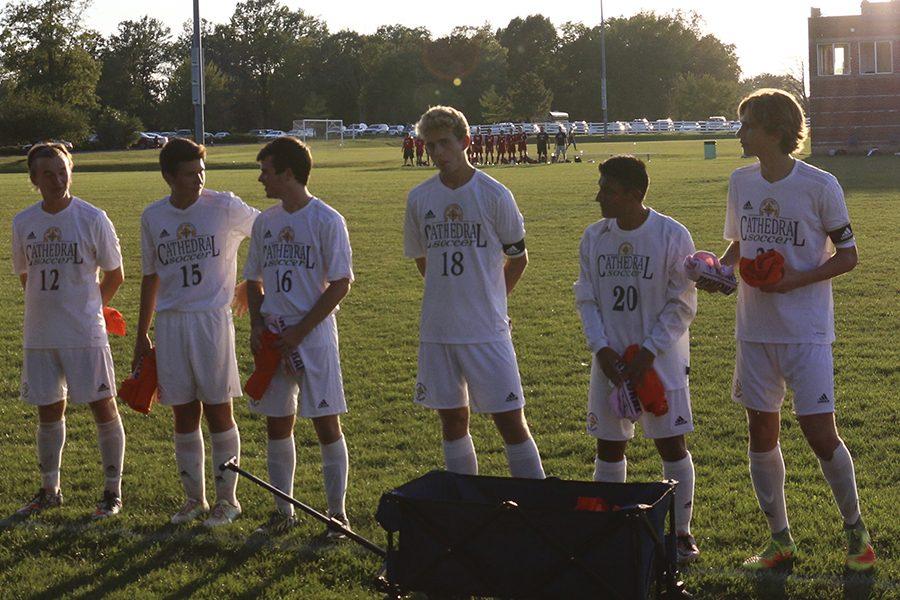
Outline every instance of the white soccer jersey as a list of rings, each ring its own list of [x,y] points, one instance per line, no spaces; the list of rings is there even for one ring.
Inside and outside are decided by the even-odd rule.
[[[409,192],[405,222],[405,255],[409,258],[426,257],[425,287],[422,305],[419,341],[443,343],[479,343],[510,339],[504,269],[506,258],[504,247],[522,241],[525,236],[524,221],[511,193],[506,187],[482,171],[476,171],[470,181],[455,190],[444,186],[437,174]],[[525,250],[512,247],[513,257],[522,254]]]
[[[728,240],[740,242],[741,257],[753,259],[758,253],[773,249],[781,253],[790,267],[802,271],[813,269],[829,259],[836,243],[837,247],[851,247],[855,245],[842,189],[833,175],[800,161],[795,161],[795,166],[788,176],[774,183],[767,182],[761,175],[759,163],[735,170],[730,178],[724,237]],[[738,289],[736,336],[739,340],[767,343],[831,343],[835,340],[831,280],[825,280],[783,293],[765,293],[741,281]],[[834,233],[834,244],[828,235]]]
[[[313,198],[305,207],[290,214],[279,204],[264,211],[254,224],[248,256],[244,271],[245,280],[262,281],[265,293],[261,311],[264,317],[283,317],[287,325],[297,324],[319,299],[328,286],[329,282],[347,278],[353,281],[352,254],[345,220],[337,211],[317,198]],[[336,341],[336,321],[333,312],[304,339],[303,347],[323,346]]]
[[[647,220],[637,229],[626,231],[619,228],[615,219],[603,219],[589,226],[584,232],[580,246],[580,275],[574,286],[576,300],[589,348],[593,354],[607,345],[621,355],[632,343],[645,347],[655,354],[654,366],[665,388],[671,390],[685,388],[688,383],[689,361],[689,326],[696,313],[697,299],[695,284],[688,279],[683,267],[684,256],[694,254],[695,248],[689,231],[678,222],[651,209]]]
[[[12,246],[13,263],[16,274],[27,274],[25,293],[24,348],[71,348],[105,346],[108,342],[102,310],[102,300],[99,287],[98,269],[111,271],[123,266],[117,233],[105,212],[74,196],[68,206],[58,213],[50,214],[43,210],[41,203],[34,204],[16,215],[13,221]]]
[[[176,208],[167,197],[153,203],[144,210],[141,220],[142,267],[144,275],[157,274],[159,278],[156,311],[172,310],[190,312],[207,311],[229,305],[233,298],[237,267],[236,262],[239,245],[244,238],[249,237],[253,223],[259,212],[229,192],[218,192],[204,189],[198,199],[186,209]]]

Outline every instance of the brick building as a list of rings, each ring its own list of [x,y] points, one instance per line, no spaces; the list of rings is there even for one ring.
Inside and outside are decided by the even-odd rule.
[[[900,152],[900,0],[873,2],[862,0],[860,15],[822,16],[819,9],[813,7],[808,23],[809,34],[810,110],[812,151],[815,155],[838,152],[861,153],[877,147],[882,152]]]

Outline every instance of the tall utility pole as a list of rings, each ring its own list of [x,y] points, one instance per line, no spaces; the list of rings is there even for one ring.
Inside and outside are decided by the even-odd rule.
[[[607,95],[606,64],[605,29],[605,22],[603,6],[603,0],[600,0],[601,16],[601,104],[603,116],[603,139],[605,140],[607,136],[608,118]]]
[[[203,69],[203,57],[201,37],[201,27],[199,7],[199,0],[193,0],[193,34],[191,54],[192,80],[192,101],[194,106],[195,124],[194,130],[195,140],[198,144],[204,144],[204,114],[205,92]]]

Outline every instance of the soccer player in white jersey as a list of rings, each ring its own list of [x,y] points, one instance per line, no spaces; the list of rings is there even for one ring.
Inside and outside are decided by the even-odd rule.
[[[35,497],[17,512],[17,516],[26,517],[61,504],[60,478],[61,458],[66,435],[65,412],[67,400],[76,404],[89,404],[96,424],[106,488],[93,516],[98,519],[115,515],[121,510],[121,481],[125,442],[124,430],[114,399],[115,382],[114,367],[102,311],[123,282],[122,258],[116,232],[106,213],[70,193],[73,160],[62,144],[37,144],[29,151],[27,162],[31,181],[40,192],[43,200],[18,213],[13,220],[12,251],[14,270],[19,275],[25,293],[24,344],[21,398],[38,410],[37,453],[42,484]]]
[[[491,415],[505,443],[510,472],[514,477],[545,478],[540,456],[525,419],[523,393],[507,313],[507,299],[527,266],[524,222],[511,193],[505,186],[470,164],[466,156],[470,128],[464,115],[452,107],[436,106],[424,113],[417,125],[417,134],[423,137],[439,173],[409,192],[405,221],[405,255],[414,260],[425,282],[421,314],[417,380],[414,401],[439,413],[446,469],[460,474],[477,474],[477,457],[469,429],[470,410]]]
[[[141,216],[142,277],[139,319],[133,367],[153,346],[148,333],[156,311],[155,335],[160,403],[173,408],[175,457],[186,499],[179,511],[170,519],[177,524],[191,521],[209,511],[205,490],[204,441],[200,427],[201,415],[205,415],[210,431],[217,502],[203,524],[212,527],[230,523],[242,512],[236,497],[237,474],[217,467],[231,456],[240,456],[240,434],[232,415],[232,398],[241,396],[230,305],[234,294],[239,243],[250,234],[252,224],[259,212],[232,194],[204,189],[206,148],[186,139],[174,138],[161,150],[159,159],[163,177],[172,193],[148,206]]]
[[[262,213],[253,226],[250,249],[244,271],[252,323],[251,348],[255,354],[261,350],[263,332],[267,330],[278,334],[277,346],[289,363],[279,369],[261,399],[250,404],[251,411],[266,416],[268,441],[267,452],[268,472],[272,485],[292,495],[296,458],[293,430],[299,401],[299,415],[311,419],[320,446],[324,484],[329,515],[349,527],[345,506],[348,472],[348,452],[338,415],[347,412],[340,367],[336,313],[353,280],[351,250],[346,223],[337,211],[310,193],[307,187],[312,166],[312,155],[305,144],[291,137],[280,137],[267,144],[258,154],[261,181],[268,197],[281,201]],[[294,524],[293,505],[275,498],[276,509],[259,531],[272,534],[282,533]],[[329,528],[328,537],[343,537]]]
[[[675,494],[675,520],[679,563],[694,561],[700,554],[690,530],[694,491],[694,466],[684,438],[693,428],[688,382],[689,364],[689,327],[697,310],[696,289],[683,270],[683,259],[695,251],[691,235],[683,225],[643,204],[650,180],[643,162],[632,156],[615,156],[601,164],[598,197],[603,219],[587,227],[580,243],[580,273],[573,290],[592,359],[586,431],[597,439],[594,481],[626,482],[626,445],[634,435],[634,422],[616,415],[607,400],[614,386],[628,377],[637,382],[650,367],[656,370],[665,391],[669,411],[657,416],[645,410],[638,418],[645,436],[653,440],[663,463],[664,477],[679,481]],[[641,348],[622,374],[616,370],[627,347],[637,345]]]
[[[735,266],[743,259],[774,249],[785,258],[784,276],[779,282],[756,289],[741,281],[738,288],[736,327],[737,349],[732,398],[746,408],[749,430],[749,458],[751,478],[762,511],[766,516],[773,537],[764,550],[745,561],[744,567],[755,571],[774,568],[793,559],[796,551],[788,525],[784,492],[785,468],[779,441],[780,413],[786,385],[794,391],[794,412],[838,505],[848,538],[847,567],[854,570],[869,570],[876,561],[869,535],[861,519],[853,461],[836,428],[832,344],[835,339],[831,279],[851,270],[857,265],[857,252],[842,189],[834,176],[792,157],[805,138],[804,113],[793,97],[782,90],[761,89],[745,98],[738,107],[741,126],[738,135],[745,154],[759,158],[757,163],[737,169],[730,177],[724,236],[730,243],[720,262]]]

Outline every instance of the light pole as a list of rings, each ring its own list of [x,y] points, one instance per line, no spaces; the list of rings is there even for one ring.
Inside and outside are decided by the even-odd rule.
[[[196,144],[204,144],[204,114],[205,92],[203,69],[203,57],[201,37],[201,27],[199,7],[199,0],[193,0],[193,33],[191,55],[192,79],[192,100],[194,108],[195,123],[194,132]]]
[[[605,22],[603,6],[603,0],[600,0],[601,16],[601,29],[600,33],[601,41],[601,105],[603,116],[603,139],[605,140],[607,136],[608,118],[607,95],[606,64],[605,29]]]

